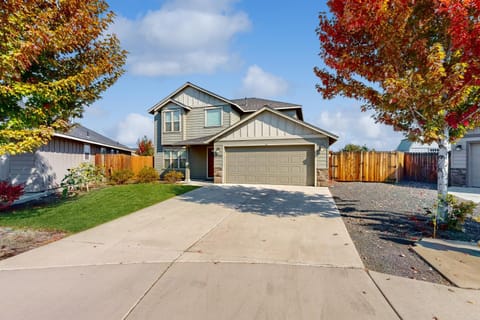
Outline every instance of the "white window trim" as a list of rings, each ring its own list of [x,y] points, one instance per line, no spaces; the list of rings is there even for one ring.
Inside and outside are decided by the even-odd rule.
[[[163,126],[163,133],[178,133],[182,131],[182,114],[181,110],[177,109],[178,110],[166,110],[162,112]],[[171,113],[171,119],[172,130],[174,127],[174,120],[173,122],[174,117],[173,116],[174,112],[178,112],[179,114],[179,129],[178,131],[174,130],[168,131],[166,129],[166,113]]]
[[[168,170],[170,169],[175,170],[181,170],[186,169],[181,167],[180,166],[180,161],[182,158],[178,155],[182,152],[184,152],[187,150],[181,149],[174,149],[166,148],[162,151],[163,155],[163,165],[162,163],[163,169]],[[177,153],[176,164],[173,168],[165,167],[165,161],[167,158],[165,157],[165,153],[168,152],[170,157],[169,156],[168,160],[173,160],[173,158],[172,156],[174,152]],[[187,157],[185,157],[185,160],[187,160]]]
[[[91,149],[91,148],[90,144],[84,144],[84,161],[90,161]]]
[[[211,128],[222,127],[223,125],[223,116],[224,118],[223,112],[224,114],[223,106],[219,106],[217,107],[209,107],[204,109],[204,126],[207,128]],[[220,125],[212,126],[208,126],[207,123],[207,111],[209,110],[213,110],[216,109],[220,109],[221,112],[220,117],[220,121],[221,119]]]

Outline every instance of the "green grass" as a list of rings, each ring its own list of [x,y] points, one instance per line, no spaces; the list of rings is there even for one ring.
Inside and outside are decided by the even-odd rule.
[[[195,189],[193,186],[162,184],[133,184],[129,185],[113,186],[95,190],[83,195],[46,205],[34,207],[27,206],[20,209],[14,209],[0,214],[0,226],[48,230],[58,230],[73,233],[88,229],[154,204]]]

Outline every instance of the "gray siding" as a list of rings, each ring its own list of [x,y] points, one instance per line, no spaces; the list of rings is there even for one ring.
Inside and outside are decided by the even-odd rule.
[[[225,104],[225,101],[223,101],[205,93],[190,87],[187,88],[178,93],[173,99],[187,106],[194,108],[210,106],[221,105]]]
[[[202,137],[215,134],[223,130],[231,125],[231,113],[232,109],[229,105],[224,105],[222,114],[223,114],[222,126],[218,127],[205,127],[205,115],[206,111],[204,111],[210,107],[201,108],[197,108],[193,109],[187,113],[186,120],[186,139],[192,139]]]
[[[9,157],[5,155],[1,155],[0,158],[0,180],[7,180],[10,170],[10,159]]]
[[[471,131],[456,143],[452,144],[451,163],[451,168],[460,169],[467,169],[468,159],[467,160],[469,146],[471,143],[475,143],[480,142],[480,128]],[[462,145],[462,150],[458,151],[454,149],[458,145]]]
[[[257,140],[255,139],[285,139],[309,137],[318,137],[318,133],[302,125],[298,124],[291,120],[282,117],[267,111],[265,111],[234,130],[227,135],[221,138],[222,141]]]
[[[24,183],[26,192],[40,192],[59,187],[62,180],[68,172],[68,169],[76,167],[83,162],[95,163],[95,154],[101,153],[101,146],[90,144],[90,155],[88,160],[85,160],[84,147],[85,143],[57,137],[53,137],[51,141],[37,150],[36,152],[9,156],[7,160],[2,162],[0,172],[8,172],[3,174],[5,179],[15,184]],[[105,148],[106,153],[112,153],[112,148]],[[123,151],[119,153],[127,153]]]
[[[235,109],[233,107],[231,110],[231,120],[230,124],[232,125],[240,121],[241,119],[240,113]]]
[[[83,153],[84,149],[84,143],[54,137],[47,145],[43,146],[34,153],[29,153],[12,156],[10,156],[10,164],[8,180],[15,184],[20,183],[25,183],[25,188],[26,192],[38,192],[58,187],[70,168],[77,167],[80,163],[85,162]],[[96,148],[91,144],[91,152],[90,159],[86,161],[94,164],[94,153],[99,153],[100,147]]]
[[[207,146],[200,146],[198,147],[191,147],[189,150],[190,174],[192,179],[206,179],[207,175]]]
[[[162,151],[162,130],[161,113],[156,112],[154,116],[154,142],[155,150],[157,153]]]
[[[298,119],[297,112],[296,110],[280,110],[280,112],[293,118]]]
[[[169,104],[161,110],[161,118],[158,123],[160,124],[161,144],[164,145],[168,145],[184,140],[185,132],[186,128],[185,121],[185,110],[173,104]],[[164,132],[163,126],[164,112],[173,110],[180,110],[180,117],[181,125],[180,132]]]

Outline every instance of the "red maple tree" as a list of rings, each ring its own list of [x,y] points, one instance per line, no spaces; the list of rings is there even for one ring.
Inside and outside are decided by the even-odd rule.
[[[320,14],[317,32],[321,44],[320,55],[326,66],[322,68],[317,67],[313,70],[320,79],[317,89],[325,98],[332,98],[339,95],[363,101],[362,110],[373,110],[375,121],[389,125],[404,132],[409,139],[426,143],[437,142],[439,146],[438,185],[440,199],[446,199],[448,180],[448,144],[462,137],[468,130],[480,126],[480,0],[371,0],[367,1],[351,0],[329,0],[327,4],[332,12]],[[440,220],[446,217],[446,208],[440,200]]]

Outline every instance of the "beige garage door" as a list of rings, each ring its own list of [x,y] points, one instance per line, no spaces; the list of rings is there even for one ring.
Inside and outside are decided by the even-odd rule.
[[[291,185],[297,185],[314,186],[314,146],[277,146],[275,147],[233,147],[225,149],[226,182],[229,183]]]
[[[480,187],[480,143],[474,143],[476,144],[471,144],[470,152],[469,156],[470,162],[470,185],[476,187]]]

